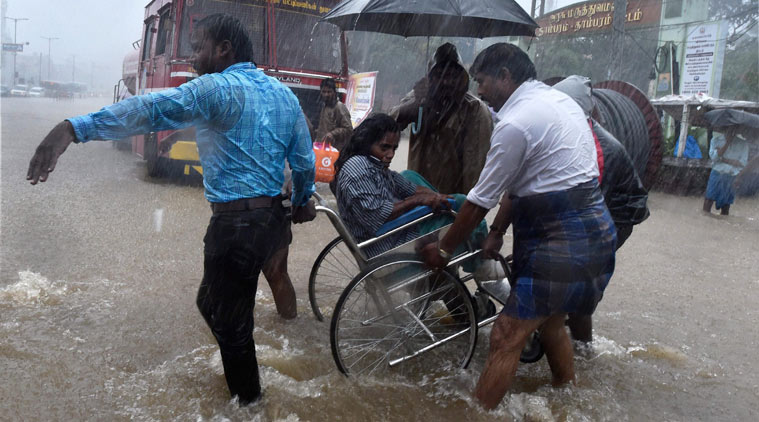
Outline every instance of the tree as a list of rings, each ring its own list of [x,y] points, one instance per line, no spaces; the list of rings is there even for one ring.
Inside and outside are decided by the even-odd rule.
[[[728,22],[728,45],[735,42],[748,27],[756,24],[757,18],[759,18],[759,1],[755,0],[712,0],[709,4],[709,16],[716,20],[723,19]]]
[[[759,19],[759,0],[715,0],[710,2],[710,15],[716,19],[723,19],[728,25],[728,31],[720,94],[720,98],[753,101],[759,101],[759,37],[757,33],[757,19]]]
[[[755,27],[752,31],[736,41],[733,46],[729,46],[725,54],[720,95],[720,98],[749,101],[759,101],[759,38]]]

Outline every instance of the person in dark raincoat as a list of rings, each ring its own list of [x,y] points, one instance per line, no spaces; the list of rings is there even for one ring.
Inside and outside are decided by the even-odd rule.
[[[453,44],[447,43],[438,47],[427,76],[416,83],[413,91],[407,94],[398,106],[392,108],[389,113],[403,129],[418,120],[419,106],[423,108],[421,124],[418,133],[411,133],[409,143],[408,168],[418,173],[442,193],[448,194],[468,192],[475,184],[484,165],[486,156],[490,146],[490,136],[492,132],[492,120],[490,111],[484,103],[468,92],[469,77]]]
[[[615,224],[618,239],[616,248],[619,249],[630,236],[634,226],[644,221],[650,214],[647,205],[648,194],[639,177],[632,160],[624,147],[611,133],[606,130],[593,118],[595,107],[592,96],[591,80],[583,76],[571,75],[552,87],[564,93],[577,102],[583,110],[591,125],[598,153],[600,187],[607,207]],[[573,339],[585,342],[592,342],[592,315],[569,314],[568,324]]]

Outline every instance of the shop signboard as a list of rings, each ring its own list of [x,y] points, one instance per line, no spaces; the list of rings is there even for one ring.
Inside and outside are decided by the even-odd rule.
[[[705,94],[714,97],[718,97],[721,78],[725,46],[725,40],[727,26],[718,21],[689,26],[687,35],[683,62],[680,94],[685,95]]]
[[[589,1],[574,4],[554,11],[545,15],[536,21],[540,25],[535,34],[542,38],[546,37],[576,35],[589,35],[593,33],[611,31],[614,11],[614,1]],[[636,28],[658,26],[660,21],[662,0],[641,0],[627,2],[626,20],[625,28]]]

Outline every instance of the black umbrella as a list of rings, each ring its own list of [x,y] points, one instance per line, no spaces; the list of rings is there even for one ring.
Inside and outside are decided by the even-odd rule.
[[[735,109],[726,108],[724,109],[717,109],[706,112],[703,117],[708,123],[711,128],[718,129],[724,129],[732,127],[736,128],[738,132],[749,138],[756,138],[759,134],[759,115]]]
[[[471,37],[477,38],[524,35],[533,36],[538,24],[513,0],[346,0],[334,7],[322,20],[337,25],[343,30],[375,32],[399,35],[405,37],[426,36]]]

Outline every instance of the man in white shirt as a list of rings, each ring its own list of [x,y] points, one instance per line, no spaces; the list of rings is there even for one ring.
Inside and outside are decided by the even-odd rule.
[[[489,356],[475,391],[476,398],[488,409],[496,408],[507,391],[516,372],[520,354],[529,335],[537,329],[553,374],[554,386],[574,380],[573,349],[564,327],[567,313],[592,314],[613,272],[616,232],[598,185],[598,170],[595,143],[583,112],[571,98],[535,80],[535,68],[527,55],[516,46],[501,43],[490,46],[477,56],[470,71],[478,85],[478,94],[498,113],[485,166],[476,185],[469,193],[452,227],[439,243],[427,245],[422,252],[425,262],[433,268],[443,268],[456,246],[466,238],[472,229],[502,197],[501,206],[483,247],[485,256],[493,256],[503,244],[503,234],[512,222],[514,234],[512,279],[513,287],[505,305],[492,330]]]

